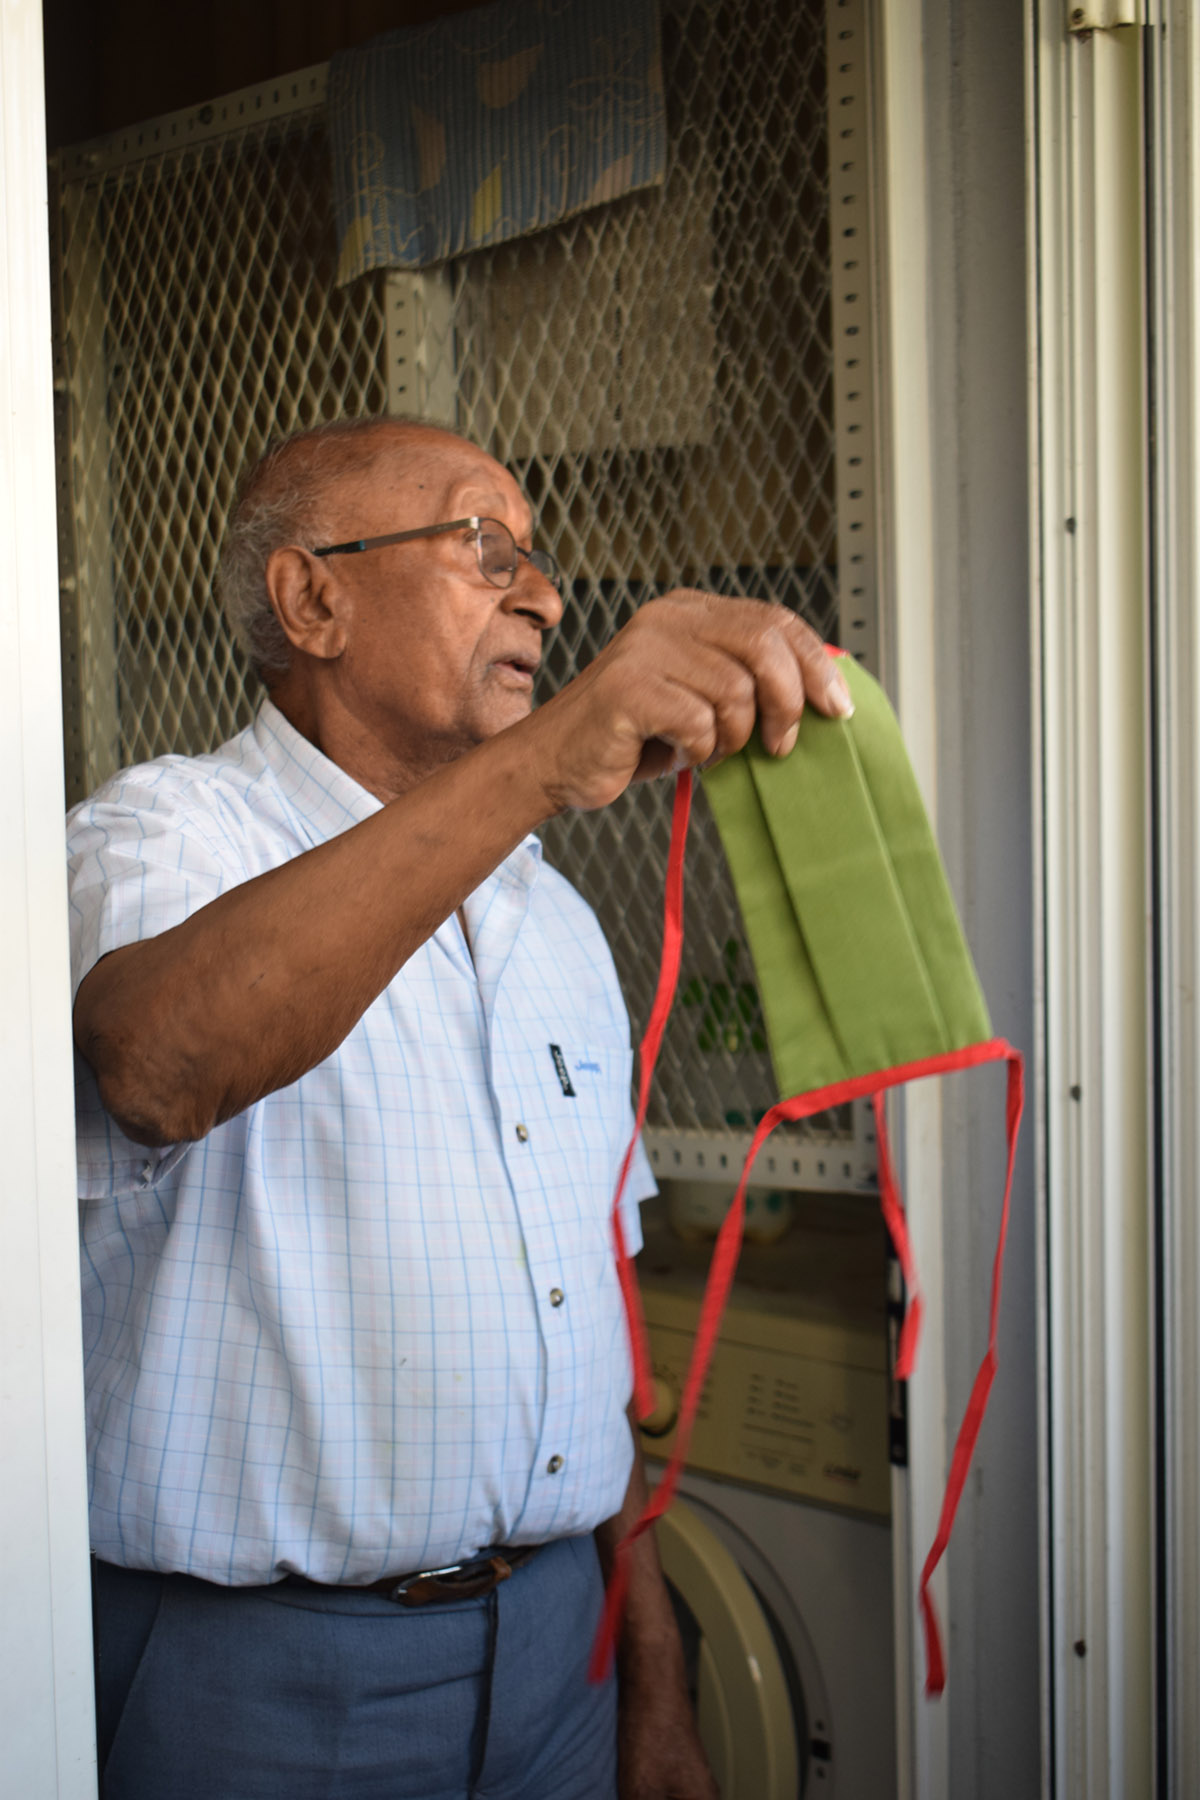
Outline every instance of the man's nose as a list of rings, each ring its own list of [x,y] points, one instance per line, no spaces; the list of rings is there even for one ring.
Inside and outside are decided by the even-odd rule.
[[[503,594],[502,603],[506,609],[529,618],[543,630],[553,629],[560,622],[563,612],[563,598],[555,584],[526,560],[522,559],[512,584]]]

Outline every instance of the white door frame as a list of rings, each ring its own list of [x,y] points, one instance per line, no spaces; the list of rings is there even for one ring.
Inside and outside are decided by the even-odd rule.
[[[96,1793],[66,892],[62,828],[63,788],[42,26],[39,0],[8,0],[0,9],[0,297],[4,329],[0,358],[0,763],[6,772],[0,790],[0,1135],[5,1147],[0,1309],[0,1731],[4,1791],[33,1800],[93,1800]]]
[[[1039,1097],[1046,1219],[1048,1441],[1045,1605],[1050,1780],[1056,1795],[1115,1800],[1154,1793],[1154,1520],[1153,1221],[1151,1161],[1150,769],[1148,707],[1147,471],[1142,28],[1068,31],[1063,0],[1030,0],[1030,87],[1035,145],[1030,194],[1036,277],[1031,320],[1037,361],[1032,470],[1035,518],[1034,588],[1040,635],[1039,689],[1045,1074]]]
[[[1029,1047],[1042,1214],[1044,1791],[1113,1800],[1154,1792],[1155,1550],[1152,1075],[1150,622],[1143,109],[1143,27],[1098,25],[1073,33],[1062,0],[1028,0],[1030,450],[1034,635],[1030,658],[1035,720],[1039,1041]],[[883,491],[884,663],[933,819],[954,837],[953,736],[969,728],[939,685],[938,635],[953,621],[934,617],[940,539],[955,506],[939,483],[937,385],[946,359],[930,328],[940,309],[930,269],[940,195],[929,156],[943,95],[930,71],[931,36],[953,11],[932,0],[879,0],[884,349],[881,394]],[[911,1472],[898,1493],[897,1565],[902,1793],[942,1800],[954,1786],[972,1700],[951,1685],[936,1709],[922,1702],[922,1659],[911,1610],[912,1579],[929,1536],[955,1419],[947,1403],[962,1345],[936,1305],[927,1356],[910,1393]],[[907,1098],[906,1182],[929,1293],[959,1274],[952,1244],[951,1115],[939,1119],[939,1095],[917,1091]],[[1191,1285],[1179,1294],[1174,1323],[1190,1337],[1177,1361],[1179,1417],[1200,1391]],[[1171,739],[1182,820],[1199,759],[1194,735]],[[1178,1534],[1195,1524],[1181,1485],[1200,1486],[1195,1422],[1181,1454]],[[1200,936],[1190,890],[1175,915],[1189,933],[1179,970],[1200,966]],[[944,1622],[969,1616],[972,1595],[941,1592]],[[1179,1203],[1177,1221],[1194,1266],[1200,1264],[1200,1237]],[[1194,1618],[1180,1605],[1176,1622],[1186,1649],[1200,1653]],[[1176,1038],[1196,1029],[1180,986]],[[1197,656],[1174,679],[1200,695]],[[1180,595],[1174,636],[1196,632]],[[1175,1117],[1183,1141],[1188,1100],[1181,1088]],[[1200,1660],[1185,1664],[1191,1702]],[[944,584],[939,603],[949,616],[955,596]],[[1191,815],[1182,861],[1196,848]]]

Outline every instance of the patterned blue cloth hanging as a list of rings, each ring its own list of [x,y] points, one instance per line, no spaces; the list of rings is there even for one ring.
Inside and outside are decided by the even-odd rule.
[[[496,4],[383,35],[332,59],[329,88],[339,284],[379,267],[421,268],[477,248],[522,236],[666,178],[666,131],[657,0],[501,0]]]

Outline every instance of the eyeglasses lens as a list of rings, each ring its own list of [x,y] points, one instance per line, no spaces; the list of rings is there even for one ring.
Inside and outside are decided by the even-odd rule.
[[[488,581],[503,588],[511,586],[515,578],[519,556],[525,555],[531,566],[557,587],[561,584],[556,560],[550,554],[539,550],[528,552],[520,551],[510,531],[499,521],[485,520],[479,525],[477,537],[477,553],[481,572]]]
[[[514,578],[517,564],[516,543],[506,527],[495,521],[483,521],[479,527],[477,540],[479,564],[482,573],[488,581],[503,587],[510,586]]]
[[[548,580],[557,589],[561,592],[561,576],[555,558],[548,553],[538,550],[534,550],[529,553],[529,560],[532,566]]]

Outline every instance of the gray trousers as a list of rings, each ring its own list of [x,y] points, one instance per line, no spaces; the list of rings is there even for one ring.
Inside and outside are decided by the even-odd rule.
[[[615,1685],[589,1686],[585,1671],[603,1594],[594,1541],[589,1536],[553,1543],[486,1597],[407,1610],[377,1596],[291,1584],[231,1590],[179,1575],[163,1576],[94,1564],[98,1723],[102,1800],[614,1800],[616,1790]]]

